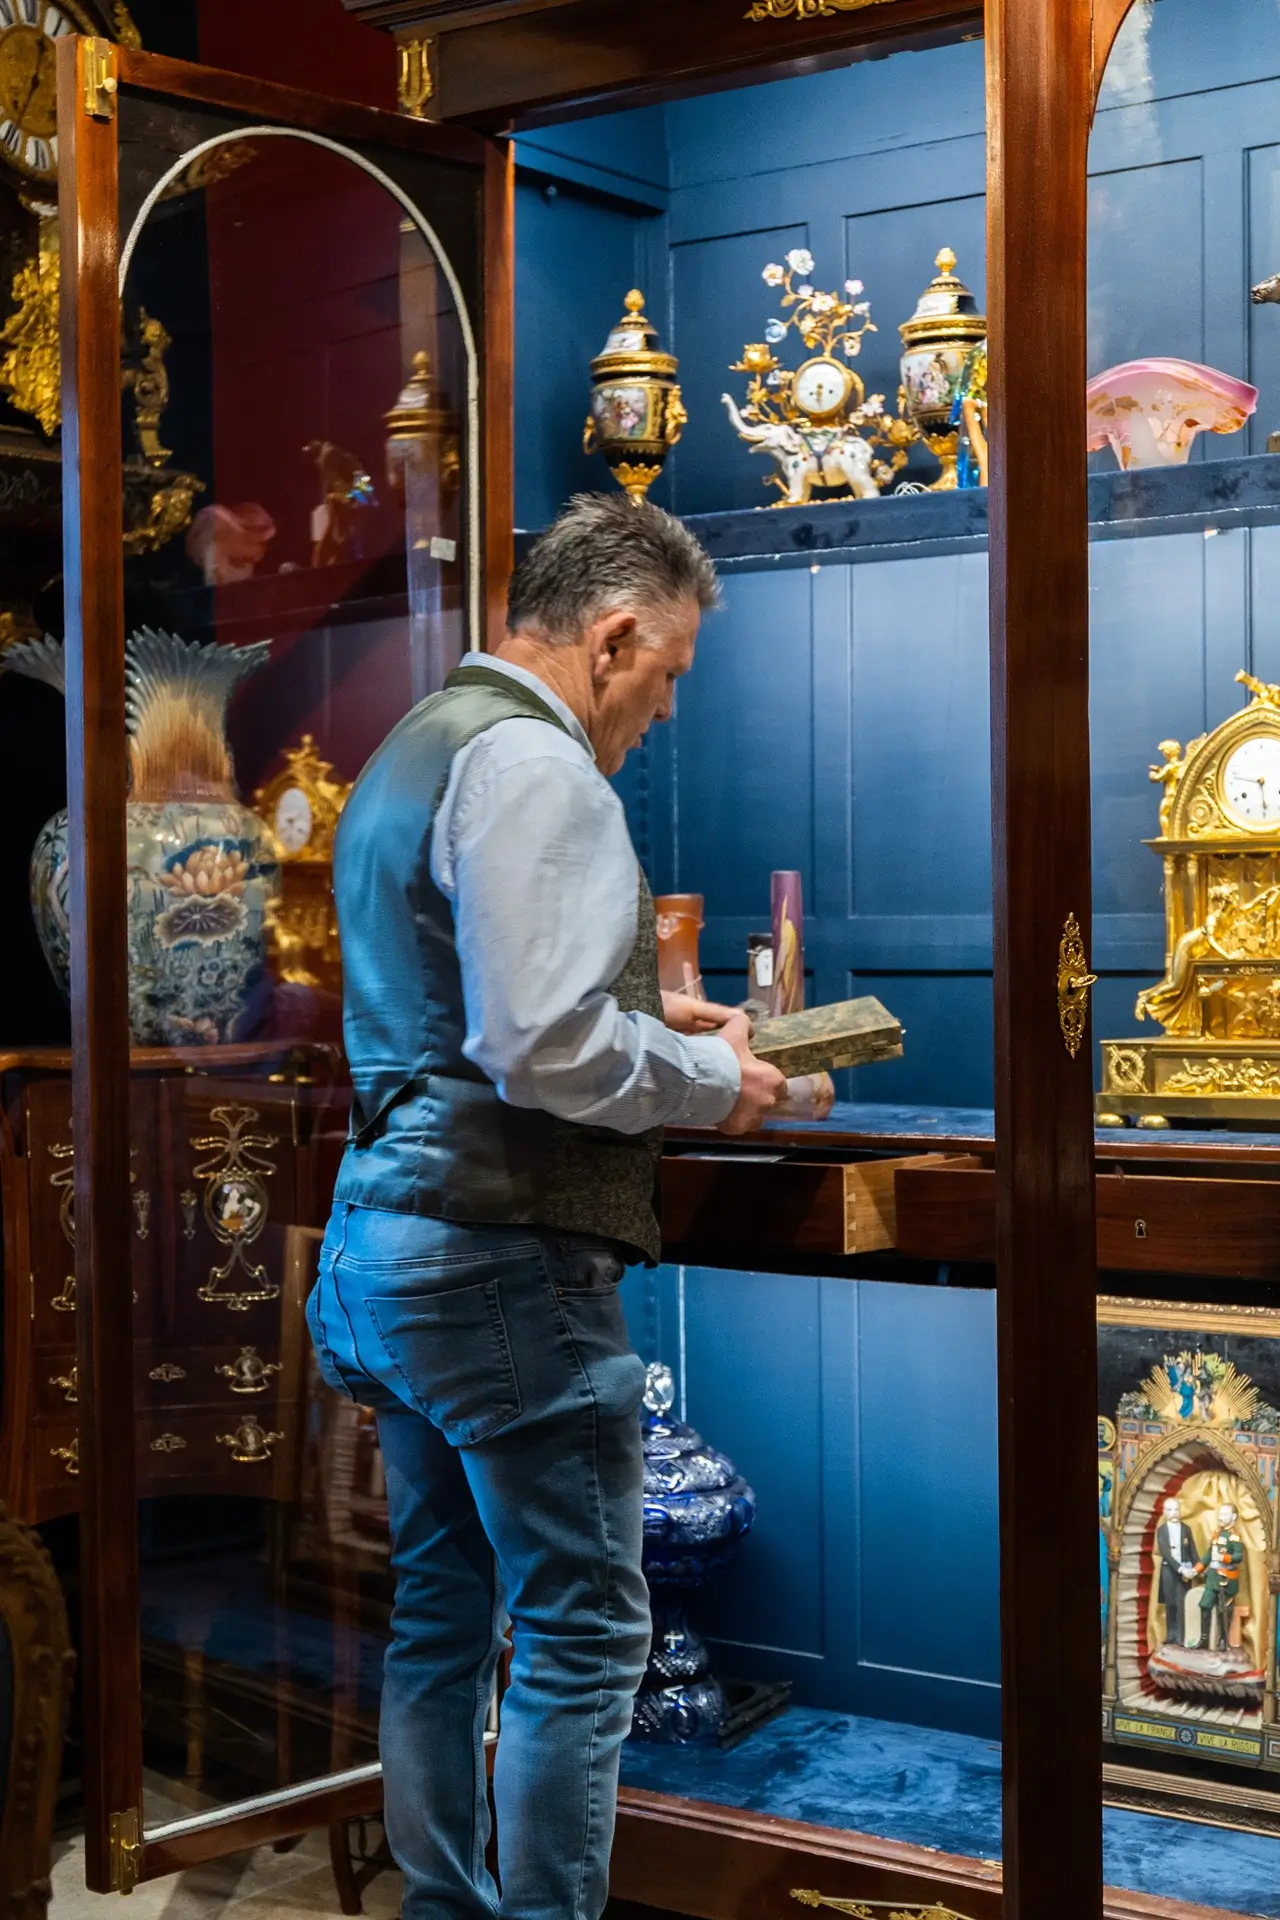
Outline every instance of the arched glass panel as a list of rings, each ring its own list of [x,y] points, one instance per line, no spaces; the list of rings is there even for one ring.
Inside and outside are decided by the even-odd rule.
[[[33,899],[49,966],[73,997],[74,1071],[31,1088],[32,1153],[63,1254],[34,1275],[31,1357],[41,1406],[31,1467],[39,1516],[83,1515],[91,1881],[167,1870],[263,1838],[378,1807],[377,1716],[391,1599],[386,1489],[372,1416],[322,1383],[303,1316],[347,1123],[339,951],[330,882],[333,838],[350,785],[384,736],[479,639],[482,604],[482,397],[488,152],[482,142],[351,109],[186,71],[183,98],[157,90],[174,69],[119,54],[123,71],[108,113],[77,120],[74,184],[82,209],[113,172],[92,237],[114,253],[119,335],[89,298],[92,245],[73,263],[79,334],[120,367],[119,451],[93,435],[83,381],[70,489],[67,612],[73,762],[114,767],[90,828],[55,815],[34,852]],[[115,925],[100,947],[111,982],[88,1016],[92,966],[72,952],[99,895]],[[55,681],[68,678],[62,638],[55,631],[6,663]],[[70,1187],[82,1151],[93,1165],[79,1278],[68,1278],[78,1225]],[[128,1022],[127,1068],[104,1085],[100,1037],[116,1019]],[[94,1184],[119,1138],[127,1138],[127,1193]],[[124,619],[92,597],[105,577],[118,578]],[[125,1201],[127,1229],[105,1236],[104,1211]],[[72,1103],[93,1117],[71,1140]]]

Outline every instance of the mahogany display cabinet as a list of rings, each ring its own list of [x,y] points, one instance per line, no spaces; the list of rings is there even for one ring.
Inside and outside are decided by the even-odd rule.
[[[1159,1162],[1163,1143],[1097,1152],[1090,1048],[1089,503],[1084,420],[1086,157],[1093,104],[1126,1],[852,0],[703,0],[698,9],[518,0],[350,4],[400,40],[407,112],[391,116],[85,39],[59,47],[66,619],[65,682],[70,798],[66,828],[51,826],[45,948],[69,976],[73,1039],[68,1063],[15,1058],[7,1068],[6,1262],[38,1274],[34,1316],[9,1355],[5,1431],[8,1484],[30,1512],[66,1493],[68,1454],[77,1468],[88,1877],[99,1891],[377,1809],[372,1733],[386,1616],[386,1547],[374,1434],[311,1376],[296,1316],[342,1133],[328,1081],[337,1005],[322,965],[284,943],[272,875],[314,845],[323,779],[350,780],[381,737],[463,649],[498,634],[513,546],[512,162],[500,134],[549,120],[985,36],[991,474],[985,502],[926,502],[965,521],[945,538],[987,542],[989,582],[995,1114],[977,1129],[880,1131],[850,1120],[787,1139],[767,1165],[673,1139],[663,1182],[672,1258],[790,1270],[935,1278],[940,1263],[994,1280],[998,1334],[1002,1837],[1000,1862],[627,1787],[615,1859],[616,1895],[712,1920],[778,1913],[794,1888],[893,1907],[1078,1920],[1103,1912],[1098,1602],[1091,1580],[1045,1579],[1061,1554],[1092,1566],[1097,1547],[1098,1258],[1127,1271],[1126,1220],[1166,1276],[1187,1248],[1187,1218],[1220,1201],[1219,1273],[1270,1275],[1266,1204],[1210,1141]],[[154,460],[162,430],[193,486],[124,539],[121,312],[145,377],[126,381],[126,457]],[[306,742],[327,768],[263,822],[234,796],[264,786]],[[74,1236],[75,1358],[48,1289],[70,1252]],[[218,1638],[216,1598],[230,1585],[252,1599],[237,1643]],[[1110,1890],[1105,1911],[1146,1915],[1172,1904]],[[263,1396],[233,1424],[221,1383]],[[156,1393],[198,1378],[188,1398],[158,1419]],[[247,1026],[264,1050],[252,1063],[233,1050]]]

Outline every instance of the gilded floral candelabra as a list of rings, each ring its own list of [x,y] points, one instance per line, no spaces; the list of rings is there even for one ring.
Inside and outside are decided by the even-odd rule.
[[[815,488],[847,488],[857,497],[875,497],[906,461],[905,447],[917,436],[908,423],[886,416],[882,394],[866,395],[864,382],[848,363],[860,354],[863,337],[875,328],[860,280],[846,279],[842,293],[818,291],[809,282],[815,263],[808,249],[794,248],[782,264],[768,263],[761,274],[767,286],[780,289],[784,316],[769,319],[763,342],[746,344],[732,370],[749,375],[745,406],[739,408],[730,394],[721,397],[738,436],[777,464],[765,482],[780,487],[785,505],[805,505]],[[798,367],[788,370],[773,352],[794,331],[807,355]],[[878,445],[894,449],[889,463],[874,459]]]

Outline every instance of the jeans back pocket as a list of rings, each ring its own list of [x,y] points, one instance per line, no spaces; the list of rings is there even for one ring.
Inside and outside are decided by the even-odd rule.
[[[445,1291],[411,1294],[386,1294],[366,1299],[366,1309],[393,1371],[386,1384],[436,1425],[452,1445],[464,1447],[490,1438],[517,1417],[521,1410],[521,1396],[502,1307],[500,1282],[495,1278]]]

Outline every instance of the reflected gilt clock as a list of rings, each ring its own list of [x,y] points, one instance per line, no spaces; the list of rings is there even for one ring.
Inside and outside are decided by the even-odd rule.
[[[318,755],[312,735],[306,734],[297,747],[286,750],[282,770],[254,794],[254,807],[268,825],[281,871],[281,893],[271,928],[273,968],[282,981],[340,993],[341,979],[337,921],[332,892],[332,853],[335,833],[351,784],[333,778],[333,766]]]
[[[0,0],[0,159],[9,165],[26,185],[54,187],[57,175],[56,41],[69,34],[103,34],[129,45],[138,45],[138,34],[124,5],[103,9],[100,18],[74,0]]]
[[[1212,732],[1190,742],[1184,751],[1175,739],[1160,742],[1161,763],[1151,768],[1149,778],[1160,786],[1159,837],[1149,843],[1164,867],[1166,965],[1163,979],[1139,993],[1134,1016],[1164,1029],[1159,1039],[1106,1040],[1102,1043],[1103,1081],[1096,1108],[1100,1125],[1166,1126],[1174,1118],[1271,1120],[1280,1126],[1280,688],[1241,672],[1250,702]]]

